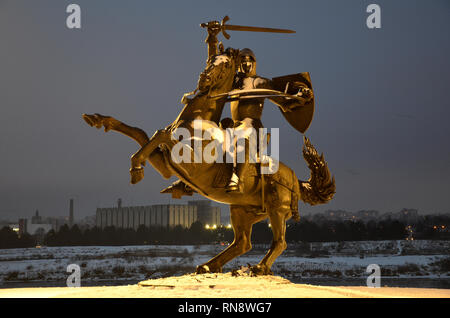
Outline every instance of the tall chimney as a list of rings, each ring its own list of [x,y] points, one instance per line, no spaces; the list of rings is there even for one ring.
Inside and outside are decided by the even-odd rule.
[[[70,207],[69,222],[69,226],[71,227],[73,226],[74,216],[74,204],[73,199],[70,199]]]
[[[118,208],[120,209],[122,206],[122,200],[120,197],[117,201]]]

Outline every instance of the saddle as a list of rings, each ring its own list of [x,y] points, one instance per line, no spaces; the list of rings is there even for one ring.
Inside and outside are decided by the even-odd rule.
[[[228,163],[224,162],[216,164],[221,165],[213,179],[212,187],[217,188],[226,188],[230,181],[233,173],[233,163]],[[261,163],[257,163],[255,164],[251,164],[246,173],[247,178],[251,177],[256,178],[261,180],[265,179],[263,183],[278,183],[285,186],[289,185],[276,173],[273,175],[264,174],[264,178],[261,174]],[[183,195],[190,196],[197,192],[197,191],[180,180],[177,180],[171,185],[160,192],[161,193],[171,193],[173,198],[180,199]],[[220,121],[219,128],[224,129],[236,127],[238,123],[229,118],[225,118]],[[259,180],[255,183],[255,187],[259,181]]]

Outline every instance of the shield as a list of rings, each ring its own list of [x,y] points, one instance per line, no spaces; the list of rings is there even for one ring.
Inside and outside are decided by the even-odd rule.
[[[277,104],[282,104],[283,106],[287,106],[293,110],[289,112],[282,112],[283,115],[290,124],[290,125],[303,134],[309,127],[312,121],[314,112],[314,96],[310,101],[303,105],[298,101],[294,99],[289,99],[277,97],[278,98],[269,98],[271,101]],[[306,87],[312,90],[311,80],[308,72],[304,72],[295,74],[272,78],[273,89],[283,92],[290,95],[295,95],[301,87]]]

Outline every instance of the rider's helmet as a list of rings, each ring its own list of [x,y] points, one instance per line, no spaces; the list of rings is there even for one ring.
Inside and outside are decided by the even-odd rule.
[[[239,64],[239,68],[238,71],[242,73],[246,74],[246,76],[252,76],[256,75],[256,58],[252,50],[248,48],[243,48],[245,49],[240,50],[238,57]]]

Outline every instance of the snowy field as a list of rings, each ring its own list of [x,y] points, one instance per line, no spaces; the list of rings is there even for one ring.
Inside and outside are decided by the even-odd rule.
[[[148,279],[176,276],[192,273],[197,265],[204,263],[227,246],[217,245],[201,245],[193,246],[149,245],[147,246],[121,246],[49,247],[0,250],[0,288],[46,286],[65,286],[67,277],[71,274],[66,272],[68,264],[76,264],[81,267],[81,286],[117,285],[132,284]],[[320,285],[351,285],[360,286],[365,285],[368,274],[365,270],[370,263],[380,265],[383,286],[446,288],[450,289],[450,241],[381,241],[379,242],[358,242],[290,244],[287,249],[277,260],[272,268],[274,273],[293,282]],[[264,256],[269,246],[254,246],[253,250],[227,264],[223,269],[226,273],[245,265],[258,263]]]

